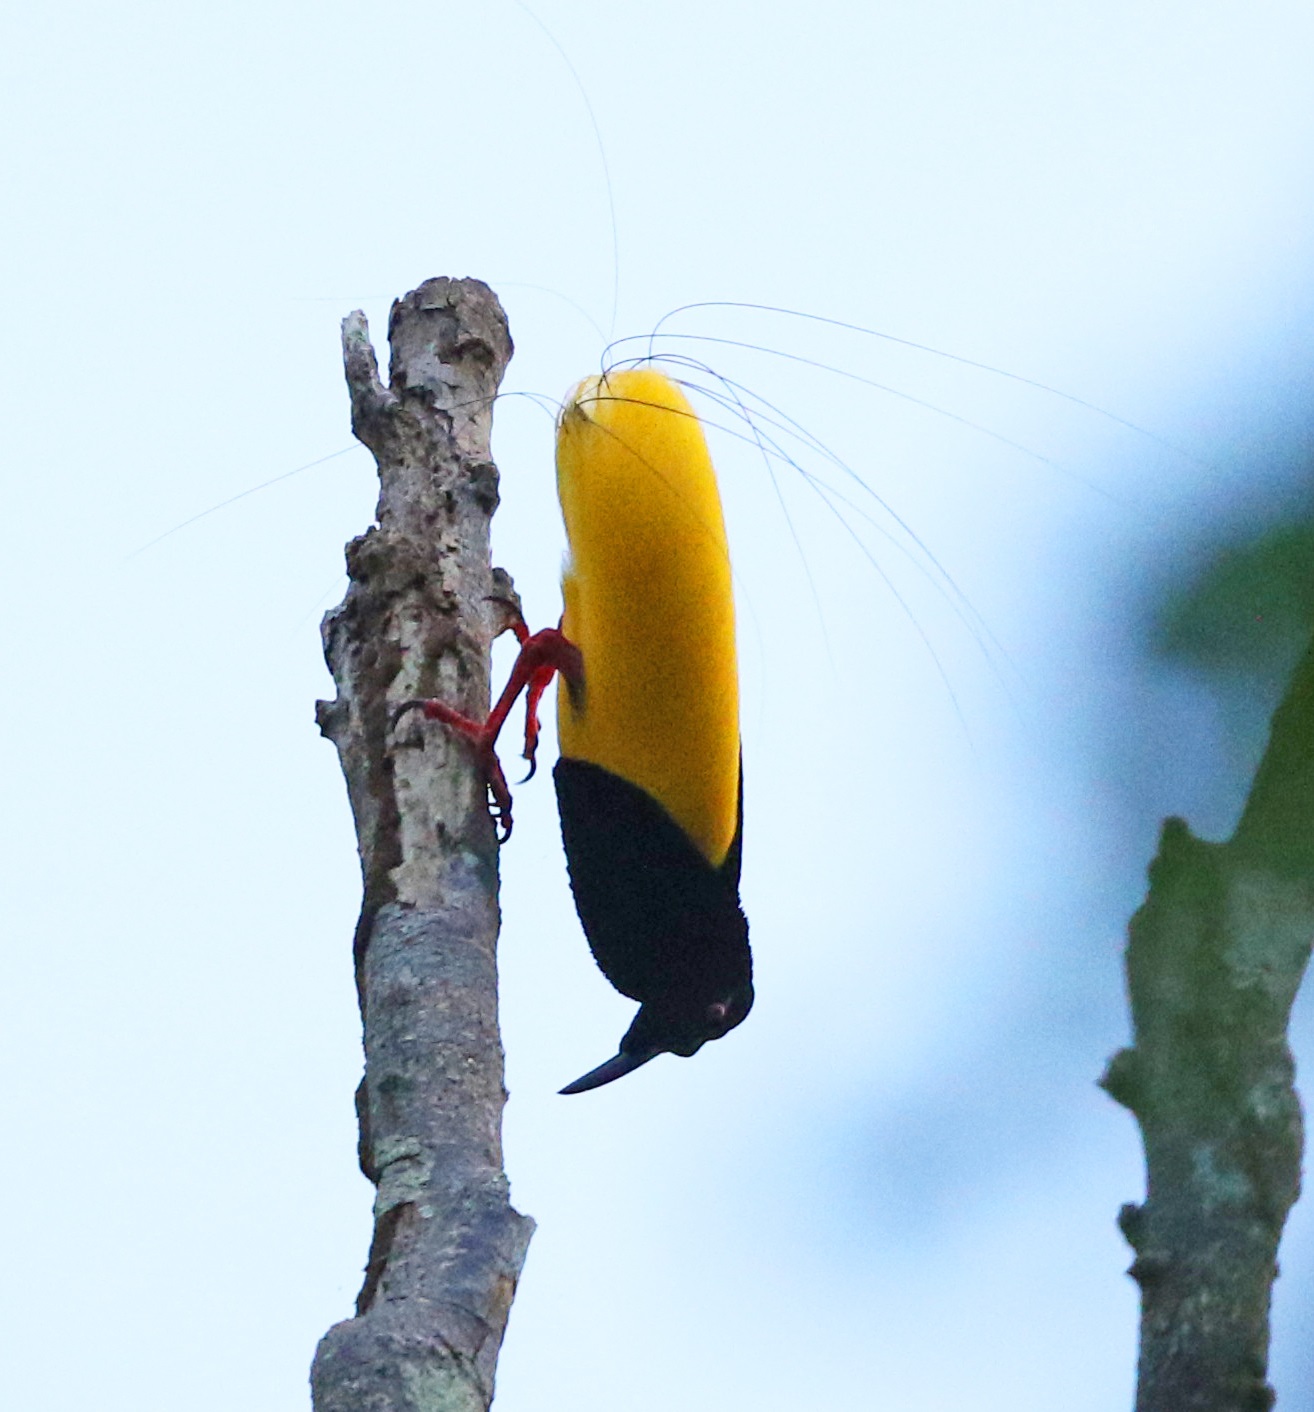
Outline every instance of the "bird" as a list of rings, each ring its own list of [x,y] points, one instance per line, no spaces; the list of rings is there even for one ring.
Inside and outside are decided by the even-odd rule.
[[[679,384],[650,362],[603,371],[578,383],[563,402],[556,426],[557,487],[569,549],[562,581],[564,611],[559,626],[531,633],[522,620],[512,624],[521,646],[506,687],[486,721],[478,724],[437,700],[412,700],[396,708],[394,722],[413,707],[471,739],[481,760],[503,840],[511,833],[511,796],[493,746],[520,691],[527,692],[525,754],[534,773],[540,698],[558,676],[558,757],[553,772],[567,870],[577,912],[593,957],[609,983],[640,1006],[615,1055],[559,1091],[574,1095],[608,1084],[667,1052],[687,1057],[742,1023],[753,1005],[752,956],[739,892],[743,833],[743,784],[732,573],[719,489],[701,422]]]

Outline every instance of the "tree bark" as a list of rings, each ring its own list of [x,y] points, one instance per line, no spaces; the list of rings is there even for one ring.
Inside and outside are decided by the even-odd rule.
[[[374,453],[381,482],[376,524],[346,547],[349,588],[344,602],[324,619],[322,635],[338,698],[317,705],[319,728],[337,747],[355,819],[364,896],[354,944],[356,979],[364,1026],[365,1074],[357,1094],[361,1169],[376,1186],[373,1238],[355,1316],[331,1327],[319,1344],[311,1374],[315,1412],[486,1412],[492,1397],[496,1361],[533,1223],[512,1209],[502,1163],[503,1058],[497,1021],[498,847],[484,783],[467,746],[412,712],[393,733],[390,712],[405,699],[436,695],[478,720],[488,714],[490,644],[505,625],[511,582],[490,564],[489,524],[498,500],[498,478],[489,450],[492,402],[513,348],[497,296],[478,280],[432,279],[392,305],[390,386],[382,386],[363,313],[344,319],[342,339],[354,434]]]
[[[1147,1200],[1123,1208],[1118,1221],[1136,1255],[1130,1272],[1140,1285],[1142,1309],[1136,1412],[1261,1412],[1275,1401],[1267,1376],[1270,1301],[1281,1229],[1300,1189],[1303,1124],[1286,1029],[1314,936],[1314,650],[1312,643],[1273,719],[1269,743],[1234,837],[1219,845],[1198,840],[1180,818],[1165,821],[1146,900],[1131,921],[1126,961],[1135,1043],[1113,1057],[1101,1083],[1138,1118],[1146,1153]]]

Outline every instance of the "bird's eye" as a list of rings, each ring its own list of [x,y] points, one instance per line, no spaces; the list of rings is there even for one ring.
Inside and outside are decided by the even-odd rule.
[[[716,1002],[708,1007],[707,1014],[708,1021],[716,1026],[724,1023],[728,1013],[728,1005],[724,1002]]]

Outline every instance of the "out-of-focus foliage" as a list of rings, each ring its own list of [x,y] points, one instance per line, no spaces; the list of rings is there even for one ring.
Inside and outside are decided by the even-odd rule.
[[[1314,630],[1314,457],[1306,417],[1297,417],[1285,432],[1264,442],[1258,454],[1235,453],[1248,472],[1229,506],[1181,535],[1171,561],[1157,568],[1156,581],[1143,596],[1147,606],[1140,648],[1153,666],[1165,669],[1181,683],[1194,682],[1210,704],[1189,729],[1199,732],[1200,749],[1210,734],[1223,753],[1211,761],[1229,818],[1239,808],[1268,735],[1269,718]],[[1181,762],[1186,770],[1207,768],[1204,756]],[[1180,742],[1159,741],[1169,755],[1175,755]]]
[[[1243,529],[1201,557],[1191,578],[1164,597],[1152,623],[1150,644],[1154,654],[1211,675],[1267,680],[1286,675],[1314,628],[1314,484],[1310,484],[1309,511],[1304,517],[1274,523],[1256,534],[1246,535]]]

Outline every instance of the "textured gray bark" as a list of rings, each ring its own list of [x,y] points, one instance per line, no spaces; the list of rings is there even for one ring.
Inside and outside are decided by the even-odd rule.
[[[510,580],[489,566],[489,521],[498,501],[498,477],[489,452],[492,401],[513,347],[496,295],[479,281],[434,279],[394,304],[390,320],[390,387],[382,387],[364,316],[357,311],[343,322],[343,350],[355,434],[375,454],[381,483],[376,525],[347,546],[348,594],[323,623],[325,652],[339,695],[317,707],[319,726],[338,748],[355,820],[363,879],[363,903],[355,939],[356,978],[364,1025],[366,1066],[357,1098],[361,1168],[377,1187],[374,1234],[355,1316],[332,1327],[319,1344],[311,1374],[315,1412],[485,1412],[491,1401],[496,1360],[533,1223],[512,1209],[502,1163],[503,1058],[497,1020],[498,849],[483,781],[467,746],[413,712],[393,734],[389,713],[409,697],[437,696],[480,720],[489,710],[489,647],[504,623]]]
[[[1261,1412],[1275,1400],[1267,1376],[1270,1301],[1281,1229],[1300,1189],[1303,1123],[1287,1036],[1288,1018],[1314,939],[1314,651],[1311,646],[1273,720],[1269,744],[1234,837],[1218,845],[1198,840],[1181,819],[1166,820],[1146,900],[1131,922],[1126,962],[1135,1044],[1113,1057],[1102,1083],[1139,1121],[1147,1158],[1147,1200],[1123,1208],[1118,1222],[1136,1254],[1131,1272],[1140,1285],[1142,1306],[1137,1412]]]

